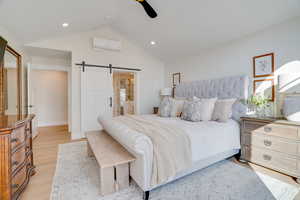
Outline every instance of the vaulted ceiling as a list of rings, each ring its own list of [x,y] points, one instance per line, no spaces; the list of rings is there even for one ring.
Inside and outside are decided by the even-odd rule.
[[[210,48],[248,35],[262,30],[272,25],[280,23],[300,15],[300,0],[294,0],[193,0],[147,0],[158,11],[158,18],[150,19],[145,13],[141,6],[133,0],[90,0],[86,1],[62,0],[54,0],[48,1],[42,0],[0,0],[0,25],[14,33],[24,44],[40,40],[78,32],[86,31],[99,28],[104,25],[108,25],[114,28],[150,51],[155,55],[163,59],[181,56],[193,55],[206,48]],[[67,28],[61,28],[64,21],[71,25]],[[151,47],[150,43],[152,40],[156,41],[156,45]]]

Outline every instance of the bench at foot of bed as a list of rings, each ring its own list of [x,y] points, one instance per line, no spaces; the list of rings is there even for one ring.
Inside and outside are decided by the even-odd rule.
[[[86,135],[88,143],[88,156],[94,156],[96,159],[99,165],[100,180],[100,184],[101,194],[104,195],[110,194],[125,188],[129,187],[129,163],[134,161],[135,159],[128,151],[109,135],[107,133],[99,131],[93,131],[91,132],[87,132]]]

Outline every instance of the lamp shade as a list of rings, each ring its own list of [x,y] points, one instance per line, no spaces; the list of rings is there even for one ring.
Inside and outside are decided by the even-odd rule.
[[[162,88],[160,95],[163,96],[171,96],[172,94],[172,88],[164,88],[163,90]]]
[[[300,73],[288,73],[286,74],[282,74],[278,76],[278,84],[279,92],[284,93],[296,93],[300,92]]]

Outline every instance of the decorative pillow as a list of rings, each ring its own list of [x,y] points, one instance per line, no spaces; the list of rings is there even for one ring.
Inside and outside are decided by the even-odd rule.
[[[214,110],[215,104],[217,100],[217,98],[210,98],[206,99],[200,99],[201,103],[202,104],[198,105],[199,106],[195,108],[200,111],[197,111],[201,113],[201,118],[200,116],[201,121],[210,121],[212,119],[212,115]]]
[[[160,105],[159,110],[159,116],[164,117],[170,117],[172,103],[170,98],[167,97],[163,99]]]
[[[201,101],[185,101],[183,107],[182,114],[181,118],[184,120],[191,121],[200,121],[200,114],[199,109],[195,109],[200,106],[198,105],[201,104]]]
[[[227,122],[232,116],[232,109],[233,105],[236,101],[238,99],[226,99],[222,100],[219,100],[216,102],[212,118],[213,120],[223,122]]]
[[[172,99],[171,103],[172,101],[170,116],[173,117],[180,117],[181,113],[182,113],[183,107],[185,101],[184,100]]]

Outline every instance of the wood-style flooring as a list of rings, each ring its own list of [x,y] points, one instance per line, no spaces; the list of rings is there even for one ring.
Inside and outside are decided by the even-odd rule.
[[[27,188],[23,194],[20,198],[20,200],[49,200],[50,196],[51,189],[53,177],[54,176],[57,158],[58,146],[60,144],[71,142],[71,135],[68,131],[68,126],[58,126],[56,127],[49,127],[39,128],[39,135],[34,139],[33,144],[34,160],[36,167],[36,174],[32,178]],[[242,164],[238,162],[233,158],[232,161],[251,168],[255,171],[258,171],[269,175],[282,181],[299,186],[292,178],[265,168],[252,164]],[[295,200],[300,200],[300,194],[298,194]]]

